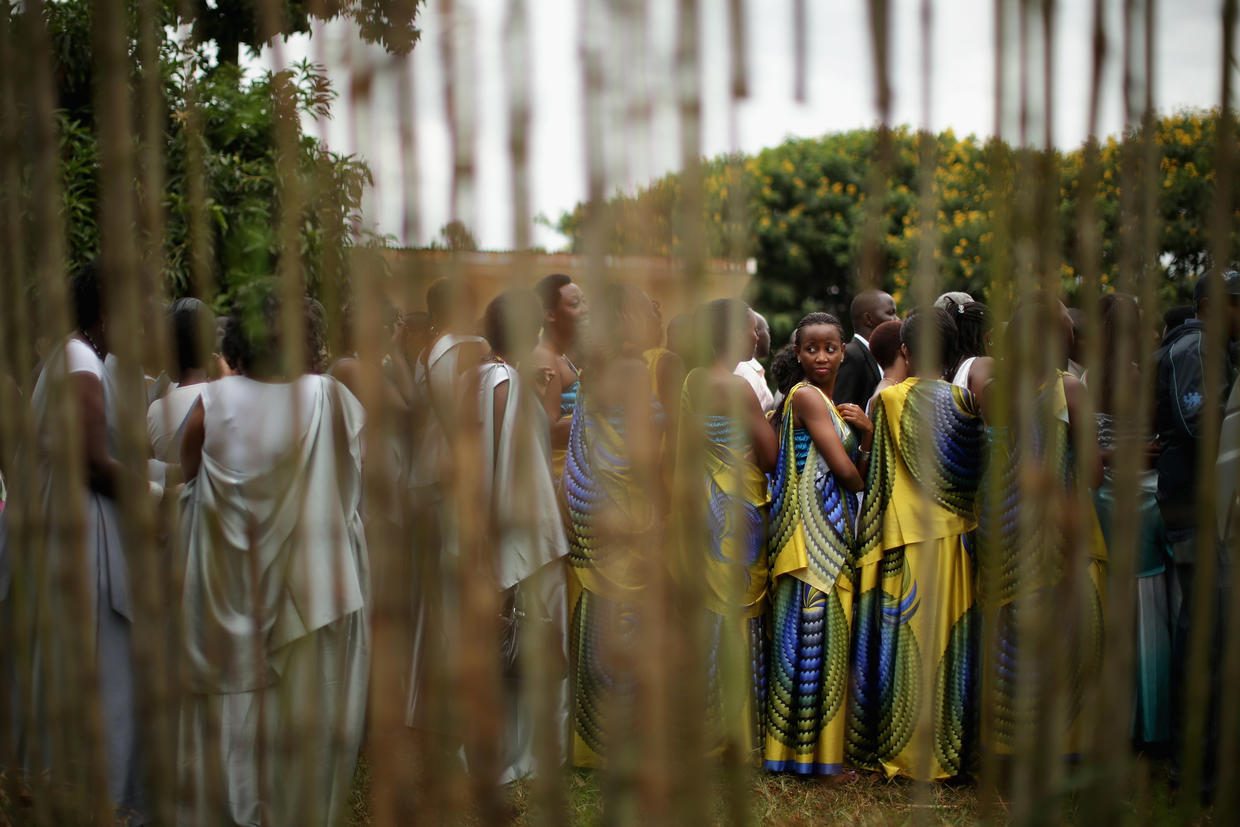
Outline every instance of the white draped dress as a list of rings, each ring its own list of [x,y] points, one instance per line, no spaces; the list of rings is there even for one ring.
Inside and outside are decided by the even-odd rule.
[[[415,436],[409,482],[417,518],[422,522],[413,536],[414,579],[411,584],[413,634],[406,703],[406,725],[454,738],[459,734],[447,703],[454,660],[459,649],[459,637],[455,629],[459,609],[455,504],[449,499],[442,476],[452,451],[448,436],[460,413],[462,363],[462,352],[486,343],[481,337],[446,334],[435,340],[415,368],[414,386],[417,402],[428,414],[421,434]]]
[[[203,383],[185,386],[176,385],[163,396],[156,399],[150,404],[147,413],[147,431],[153,458],[159,461],[170,464],[180,464],[181,437],[188,414],[198,399],[204,386]]]
[[[347,389],[329,376],[307,375],[289,384],[264,383],[234,375],[202,387],[205,434],[201,469],[182,494],[179,546],[186,559],[183,610],[186,696],[182,704],[179,743],[179,770],[183,791],[178,819],[182,824],[328,824],[342,819],[363,731],[369,660],[369,636],[366,611],[369,580],[367,552],[360,513],[362,407]]]
[[[562,762],[566,742],[568,709],[567,682],[567,606],[564,561],[568,549],[551,475],[548,425],[539,401],[524,392],[516,370],[506,363],[494,362],[479,367],[479,409],[482,421],[481,441],[484,485],[491,512],[491,525],[496,545],[497,582],[501,590],[516,589],[518,659],[523,669],[537,668],[553,673],[554,711],[550,724],[555,730]],[[505,696],[505,738],[501,752],[503,768],[501,784],[533,774],[537,769],[534,754],[534,729],[538,722],[537,705],[521,681],[509,682]],[[495,393],[506,382],[509,388],[496,441]],[[554,639],[556,649],[533,654],[527,648]],[[520,624],[532,625],[533,629],[519,629]]]
[[[50,766],[54,782],[69,763],[74,765],[93,753],[85,731],[84,706],[78,690],[83,676],[76,636],[90,645],[98,674],[98,697],[108,793],[119,809],[141,812],[143,806],[135,700],[135,680],[131,652],[131,612],[129,576],[118,502],[86,487],[74,493],[67,489],[65,479],[49,460],[51,440],[59,438],[52,428],[55,389],[72,374],[83,373],[98,377],[103,388],[110,451],[114,449],[117,409],[117,387],[102,361],[86,343],[71,337],[50,353],[32,394],[33,413],[39,432],[38,460],[44,559],[12,559],[23,551],[11,542],[7,525],[0,529],[0,601],[13,600],[19,590],[23,593],[18,604],[34,614],[27,617],[35,636],[19,648],[33,653],[30,671],[10,662],[9,674],[22,692],[12,699],[30,698],[31,709],[14,710],[13,730],[19,758],[30,772]],[[66,547],[61,529],[69,516],[64,500],[71,496],[81,497],[84,521],[80,548]],[[74,606],[74,595],[56,581],[58,570],[80,564],[89,606]],[[42,568],[47,579],[47,604],[41,603],[36,571]],[[76,634],[72,626],[82,620],[87,627]]]

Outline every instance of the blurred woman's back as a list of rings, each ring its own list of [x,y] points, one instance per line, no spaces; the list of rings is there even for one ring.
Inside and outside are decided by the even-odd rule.
[[[181,459],[190,482],[182,502],[180,545],[186,559],[183,612],[185,673],[189,690],[182,704],[178,764],[186,794],[177,817],[180,823],[334,823],[342,815],[361,739],[369,663],[369,636],[366,613],[369,585],[368,560],[360,513],[362,406],[333,378],[308,373],[288,382],[268,357],[278,352],[279,306],[272,300],[265,305],[263,325],[236,325],[228,347],[244,374],[208,384],[187,423]],[[306,364],[319,369],[320,319],[308,313]],[[243,329],[264,331],[260,340],[241,338]]]

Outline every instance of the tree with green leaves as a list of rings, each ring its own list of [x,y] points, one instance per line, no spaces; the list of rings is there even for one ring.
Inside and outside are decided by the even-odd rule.
[[[145,241],[160,246],[170,296],[195,292],[223,303],[245,283],[273,274],[280,256],[287,253],[278,232],[286,195],[295,189],[300,263],[309,290],[343,294],[347,259],[359,221],[363,189],[373,178],[359,158],[334,153],[302,129],[302,117],[327,118],[336,97],[323,68],[306,61],[280,72],[246,73],[235,62],[239,43],[256,51],[271,38],[307,30],[310,18],[325,20],[344,15],[360,23],[363,36],[398,53],[413,48],[419,34],[413,23],[420,1],[392,4],[375,0],[330,4],[287,2],[271,4],[283,16],[276,26],[258,26],[264,3],[226,1],[191,9],[176,3],[158,4],[158,66],[134,65],[135,82],[148,71],[159,73],[163,106],[153,114],[161,125],[165,190],[160,193],[135,192],[138,199],[160,198],[164,216],[163,237]],[[62,184],[70,264],[94,257],[99,251],[99,157],[94,94],[93,5],[86,0],[63,0],[42,6],[55,60]],[[129,3],[130,54],[137,54],[138,4]],[[194,37],[178,39],[173,24],[187,21],[194,24]],[[25,10],[11,5],[6,12],[17,26]],[[282,145],[293,157],[280,158]],[[153,113],[141,110],[139,120]],[[132,134],[143,134],[138,123]]]
[[[443,241],[432,241],[429,249],[441,249],[456,252],[476,252],[479,248],[475,236],[466,224],[459,220],[452,220],[441,228],[439,237]]]
[[[194,39],[200,43],[215,43],[218,65],[238,64],[242,45],[255,54],[275,38],[310,32],[312,19],[323,23],[342,16],[357,24],[365,42],[381,44],[389,53],[407,54],[419,39],[420,31],[414,24],[421,0],[278,0],[268,3],[257,0],[193,0],[186,4],[175,3],[173,7],[178,22],[191,24]]]

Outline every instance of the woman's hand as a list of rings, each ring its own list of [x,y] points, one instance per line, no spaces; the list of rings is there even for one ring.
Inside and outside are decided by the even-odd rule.
[[[554,369],[546,367],[542,367],[533,372],[534,378],[533,383],[537,394],[541,397],[546,394],[547,389],[550,385],[552,380],[557,377],[557,373]]]
[[[852,403],[845,403],[836,408],[844,421],[860,432],[863,437],[871,437],[874,429],[873,424],[860,406]]]
[[[823,392],[804,385],[792,395],[792,413],[807,431],[837,482],[848,492],[861,492],[865,485],[864,474],[847,453],[829,411],[829,403]],[[846,405],[838,409],[844,421],[849,421],[849,416],[858,417],[870,428],[869,421],[856,405]],[[871,442],[871,436],[867,433],[862,441]],[[844,415],[844,409],[852,409],[849,415]]]

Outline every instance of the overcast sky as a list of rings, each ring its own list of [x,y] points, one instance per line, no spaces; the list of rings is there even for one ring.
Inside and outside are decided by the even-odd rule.
[[[437,0],[429,0],[419,16],[422,40],[408,59],[395,59],[361,41],[351,23],[337,22],[318,28],[312,38],[298,37],[263,55],[266,63],[309,57],[325,64],[340,96],[331,122],[312,126],[338,152],[356,152],[369,161],[377,182],[365,205],[366,225],[405,244],[427,244],[450,218],[452,166],[441,47],[449,31],[458,51],[454,73],[462,112],[473,112],[475,163],[473,197],[458,199],[458,212],[485,249],[509,249],[514,243],[508,120],[510,93],[525,73],[533,112],[530,145],[531,209],[553,220],[586,196],[586,167],[580,0],[529,0],[529,56],[507,64],[512,41],[504,34],[511,4],[502,0],[453,0],[457,19],[445,22]],[[732,149],[754,152],[792,137],[809,137],[878,123],[866,0],[808,0],[806,102],[794,100],[793,0],[752,0],[744,4],[749,94],[732,112],[729,100],[728,0],[701,0],[703,122],[700,130],[702,151],[707,157]],[[598,46],[607,93],[595,99],[608,190],[631,189],[678,166],[680,133],[675,115],[675,4],[672,0],[603,3],[592,0],[590,6],[649,6],[651,15],[641,38],[622,19],[606,18],[590,28],[589,42]],[[950,127],[959,135],[990,135],[995,130],[994,0],[939,0],[933,8],[929,122],[935,131]],[[1160,2],[1155,41],[1155,106],[1162,112],[1219,104],[1222,0]],[[1060,2],[1054,42],[1053,135],[1058,146],[1075,147],[1087,132],[1092,2]],[[924,124],[920,0],[893,0],[892,46],[893,123]],[[1108,57],[1104,72],[1100,132],[1114,134],[1123,127],[1121,76],[1122,26],[1120,0],[1106,0]],[[555,251],[565,243],[559,233],[535,226],[533,241]],[[1043,134],[1041,93],[1034,93],[1031,140]],[[405,134],[417,143],[413,161],[401,152],[402,110],[407,111]],[[633,103],[650,100],[653,122],[633,116]],[[1004,137],[1018,137],[1014,107],[1003,119]],[[1016,54],[1014,38],[1007,59],[1012,63],[1010,103],[1015,104]],[[353,78],[372,76],[369,95],[354,91]],[[1041,65],[1036,64],[1034,88],[1041,89]]]

